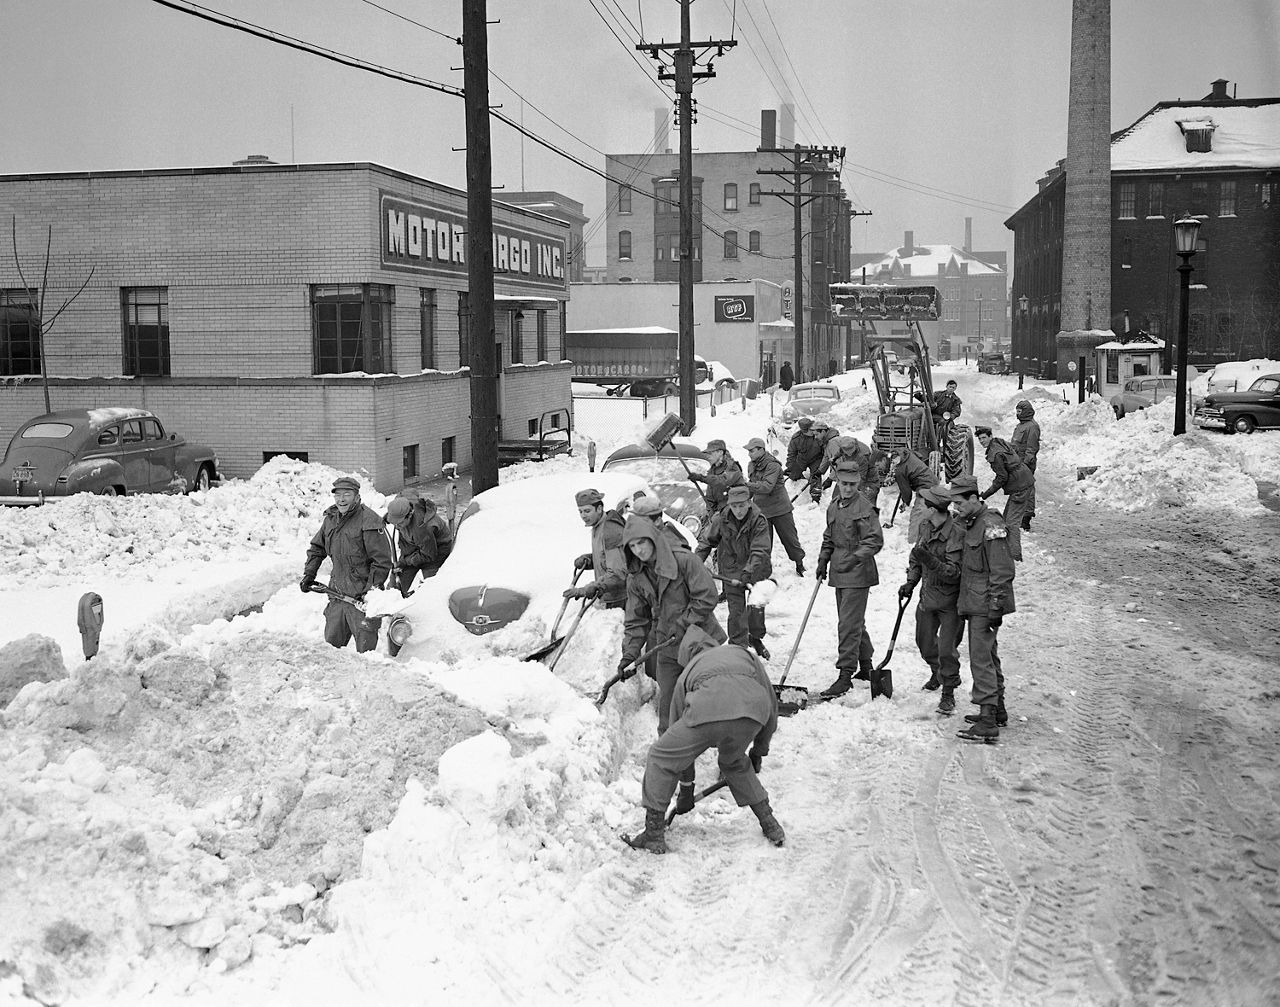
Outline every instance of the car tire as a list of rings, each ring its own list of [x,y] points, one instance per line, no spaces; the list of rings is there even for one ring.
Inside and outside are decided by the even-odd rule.
[[[1116,419],[1119,420],[1123,418],[1125,414],[1123,406],[1113,405],[1113,409]]]
[[[662,394],[665,396],[674,396],[679,394],[679,390],[677,385],[673,383],[669,383],[664,386]]]
[[[1235,432],[1243,434],[1251,434],[1256,428],[1256,424],[1252,417],[1247,415],[1242,415],[1234,418],[1231,425],[1231,429]]]
[[[210,488],[212,480],[212,475],[211,466],[204,464],[200,466],[197,472],[191,488],[188,492],[206,491]]]
[[[98,490],[98,495],[113,497],[118,495],[117,488],[113,485],[107,485]]]

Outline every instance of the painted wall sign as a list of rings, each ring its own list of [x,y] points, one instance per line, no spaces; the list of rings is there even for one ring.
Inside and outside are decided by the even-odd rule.
[[[754,322],[754,295],[724,296],[714,296],[714,322]]]
[[[466,215],[383,192],[380,196],[381,263],[384,268],[427,274],[465,276],[467,272]],[[512,284],[524,285],[562,292],[566,290],[566,240],[495,222],[493,226],[493,258],[495,279]]]

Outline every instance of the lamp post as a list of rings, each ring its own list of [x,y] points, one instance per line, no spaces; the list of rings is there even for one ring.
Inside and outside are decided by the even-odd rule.
[[[1029,299],[1025,294],[1018,297],[1018,303],[1021,315],[1022,347],[1023,353],[1017,356],[1018,378],[1018,389],[1022,391],[1024,382],[1023,369],[1023,362],[1029,342],[1028,315]]]
[[[1177,268],[1181,278],[1180,289],[1179,330],[1177,353],[1176,395],[1174,426],[1174,436],[1185,434],[1186,428],[1187,371],[1190,276],[1193,270],[1190,260],[1197,252],[1197,235],[1201,223],[1198,219],[1189,215],[1184,215],[1174,222],[1174,232],[1175,250],[1182,262]]]
[[[978,342],[977,351],[980,355],[984,349],[982,342],[982,309],[983,305],[982,290],[976,291],[978,323]]]

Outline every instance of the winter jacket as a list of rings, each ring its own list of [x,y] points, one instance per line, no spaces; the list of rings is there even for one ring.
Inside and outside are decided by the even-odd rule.
[[[904,507],[911,503],[914,492],[937,485],[939,480],[929,465],[912,452],[908,451],[905,460],[895,466],[894,473]]]
[[[696,553],[699,559],[705,560],[715,546],[720,574],[725,577],[742,580],[750,585],[769,578],[772,573],[771,558],[772,532],[768,521],[752,503],[740,521],[728,507],[713,518],[704,531]]]
[[[355,505],[343,516],[335,504],[325,509],[321,526],[309,545],[304,575],[314,579],[325,556],[333,561],[329,584],[334,590],[358,598],[362,597],[370,590],[384,585],[392,565],[391,547],[381,517],[360,502],[358,496]]]
[[[624,518],[615,510],[605,510],[600,521],[591,530],[592,550],[589,557],[589,569],[594,570],[594,579],[601,601],[607,605],[623,601],[626,595],[626,561],[623,549],[623,538]]]
[[[748,465],[747,484],[752,496],[752,501],[762,514],[767,518],[775,517],[793,510],[784,482],[781,463],[771,454],[766,451]]]
[[[1014,429],[1010,442],[1011,446],[1031,472],[1036,472],[1037,458],[1040,447],[1040,428],[1038,422],[1033,419],[1034,410],[1019,410],[1020,421]]]
[[[779,385],[785,391],[789,390],[795,382],[794,373],[791,363],[787,360],[781,367],[779,373]]]
[[[995,475],[993,483],[982,495],[984,499],[1003,489],[1009,496],[1034,487],[1034,476],[1029,468],[1024,464],[1008,441],[1001,438],[992,437],[989,441],[986,450],[987,460]]]
[[[756,755],[767,756],[778,718],[776,694],[770,680],[756,657],[744,647],[728,644],[701,651],[691,659],[676,682],[672,698],[672,720],[681,720],[693,727],[719,721],[749,719],[762,726],[753,743]]]
[[[829,427],[818,437],[823,452],[819,464],[819,474],[825,474],[830,466],[832,457],[835,451],[832,445],[841,435],[837,429]]]
[[[826,450],[826,467],[833,470],[842,461],[851,461],[858,467],[860,485],[866,478],[871,465],[871,448],[852,436],[844,435],[832,439],[828,444]]]
[[[438,513],[434,504],[421,498],[412,505],[408,521],[401,527],[396,528],[400,554],[396,564],[405,569],[437,569],[449,555],[453,546],[453,534],[448,524]]]
[[[725,451],[722,462],[718,465],[712,465],[708,470],[705,483],[706,487],[705,493],[708,512],[714,514],[725,506],[728,489],[733,486],[745,484],[742,467]]]
[[[695,625],[720,644],[728,638],[714,615],[719,592],[703,562],[688,550],[673,550],[668,540],[647,517],[632,515],[626,520],[623,532],[624,546],[643,537],[654,544],[655,552],[651,562],[641,563],[629,550],[625,550],[628,574],[622,657],[631,662],[642,652],[652,627],[660,643],[674,635],[678,644],[688,626]]]
[[[789,478],[797,481],[812,466],[821,464],[825,445],[824,440],[808,431],[798,431],[790,440],[787,453],[786,471]]]
[[[958,418],[961,413],[961,401],[957,394],[945,389],[934,393],[934,399],[931,410],[936,419],[941,419],[944,413],[950,413],[952,419]]]
[[[921,521],[918,542],[911,552],[907,572],[906,583],[913,586],[922,582],[918,605],[921,610],[938,612],[955,611],[960,589],[961,567],[964,551],[964,534],[950,515],[930,508],[927,516]],[[942,521],[936,524],[933,517],[941,513]]]
[[[830,585],[837,588],[856,588],[869,587],[879,583],[878,570],[874,556],[883,548],[883,535],[878,516],[865,496],[860,493],[848,500],[838,497],[827,508],[827,522],[818,559],[819,568],[826,566]]]
[[[1015,612],[1013,584],[1015,568],[1008,541],[1008,528],[1003,518],[984,504],[977,514],[964,523],[963,532],[964,553],[961,565],[960,588],[957,609],[960,615],[1001,616]]]

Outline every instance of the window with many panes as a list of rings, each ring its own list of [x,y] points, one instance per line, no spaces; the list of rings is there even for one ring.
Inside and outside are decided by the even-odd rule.
[[[761,232],[758,230],[753,230],[749,232],[749,252],[758,253],[761,251]]]
[[[523,363],[523,312],[518,310],[511,315],[510,336],[510,360],[511,364]]]
[[[536,312],[536,352],[538,361],[544,361],[549,360],[548,354],[547,331],[547,313],[544,309]]]
[[[738,256],[738,232],[733,230],[724,232],[724,257],[736,259]]]
[[[1127,269],[1132,267],[1132,253],[1133,243],[1131,238],[1124,238],[1121,243],[1121,267]]]
[[[1148,183],[1147,190],[1148,199],[1147,210],[1147,217],[1160,217],[1165,215],[1165,187],[1163,181],[1153,181]]]
[[[1124,182],[1119,184],[1117,191],[1118,217],[1123,218],[1133,218],[1135,214],[1135,200],[1136,184],[1131,182]]]
[[[0,289],[0,376],[40,374],[39,302],[36,290],[17,289]]]
[[[628,230],[621,230],[618,235],[618,256],[620,260],[630,260],[632,257],[632,232]]]
[[[471,341],[470,337],[471,315],[469,301],[469,291],[459,291],[457,305],[459,341],[459,368],[471,366]]]
[[[632,189],[626,185],[620,185],[618,195],[618,213],[628,214],[632,213]]]
[[[760,183],[749,183],[749,205],[759,205],[761,201],[761,187]]]
[[[1237,183],[1233,180],[1224,180],[1219,183],[1219,199],[1218,216],[1236,216],[1236,205]]]
[[[725,183],[723,188],[724,198],[724,209],[734,211],[738,210],[738,187],[736,183]]]
[[[1262,207],[1267,208],[1271,206],[1275,195],[1276,189],[1275,183],[1265,182],[1259,184],[1259,202]]]
[[[168,309],[168,287],[137,287],[121,289],[124,373],[133,376],[168,376],[170,372]]]
[[[420,296],[421,369],[436,369],[436,291],[433,289],[421,288]]]
[[[311,289],[313,360],[313,374],[360,372],[384,373],[391,369],[391,319],[395,298],[393,285],[365,283],[353,284],[313,285]]]
[[[1190,192],[1191,205],[1188,211],[1194,215],[1207,215],[1209,211],[1209,184],[1207,180],[1201,179],[1191,181]]]

